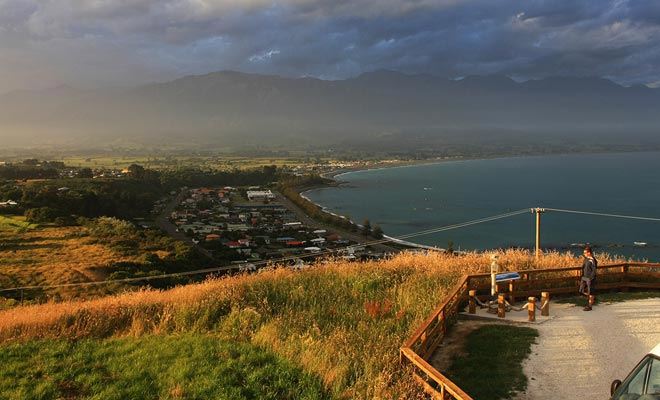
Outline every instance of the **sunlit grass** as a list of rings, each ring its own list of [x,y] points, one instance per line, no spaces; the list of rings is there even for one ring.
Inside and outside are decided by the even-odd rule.
[[[483,326],[469,333],[464,346],[465,354],[456,356],[452,365],[446,373],[449,378],[476,400],[492,400],[509,398],[517,392],[523,392],[527,386],[527,378],[522,371],[522,362],[531,351],[531,347],[539,333],[533,328],[498,324]]]
[[[278,167],[302,165],[306,163],[306,153],[300,151],[300,154],[289,157],[243,157],[230,155],[197,157],[182,155],[184,156],[151,156],[142,154],[117,156],[110,156],[103,154],[93,155],[56,157],[66,165],[81,168],[100,168],[123,169],[133,164],[141,165],[153,169],[167,169],[187,167],[196,168],[213,168],[221,170],[242,169],[250,169],[274,165]],[[333,161],[327,158],[317,161]]]
[[[109,264],[124,261],[138,261],[138,256],[119,254],[102,241],[90,239],[83,227],[42,227],[21,231],[0,229],[0,289],[28,286],[41,286],[103,280],[108,274],[102,267]],[[37,296],[49,295],[63,298],[86,295],[87,296],[111,293],[110,286],[90,286],[53,289],[40,293],[33,293]],[[0,292],[0,296],[20,297],[20,293]]]
[[[71,342],[66,340],[32,341],[21,344],[8,344],[0,346],[3,366],[0,370],[0,383],[3,399],[27,400],[32,399],[82,398],[110,400],[139,399],[320,399],[328,398],[319,379],[308,374],[274,354],[246,343],[231,341],[210,335],[146,335],[137,339],[119,338],[105,340],[89,339]]]
[[[38,228],[38,225],[27,221],[24,216],[11,216],[11,217],[0,215],[0,231],[6,230],[17,231],[22,231],[30,229],[34,229]]]
[[[359,263],[331,260],[302,271],[293,271],[287,268],[268,269],[256,274],[225,277],[163,291],[149,289],[86,301],[54,303],[38,306],[20,307],[0,312],[0,341],[8,342],[63,338],[82,339],[88,338],[141,337],[145,335],[212,334],[229,340],[246,342],[275,354],[319,379],[331,396],[358,399],[414,397],[420,394],[409,373],[399,367],[399,347],[443,300],[463,274],[487,272],[490,265],[490,254],[471,253],[464,256],[449,256],[435,252],[426,256],[404,253],[387,260]],[[512,270],[577,266],[580,260],[566,254],[550,253],[537,262],[528,251],[500,251],[501,270]]]

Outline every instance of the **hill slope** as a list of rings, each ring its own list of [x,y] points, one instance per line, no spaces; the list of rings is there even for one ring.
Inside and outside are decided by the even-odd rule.
[[[286,362],[321,381],[323,389],[308,398],[322,398],[326,392],[333,398],[413,398],[419,395],[419,389],[412,381],[411,375],[399,366],[399,349],[402,344],[449,292],[464,273],[485,272],[490,266],[489,254],[471,254],[455,257],[438,254],[423,255],[401,254],[387,261],[362,263],[331,262],[300,271],[278,268],[256,274],[209,280],[204,283],[180,287],[167,291],[147,290],[82,302],[55,303],[0,311],[0,355],[24,354],[23,346],[30,346],[34,354],[45,354],[52,345],[58,350],[54,368],[79,370],[88,363],[95,371],[109,368],[101,357],[83,362],[75,358],[80,346],[114,360],[116,345],[133,355],[135,348],[128,339],[118,342],[117,338],[137,338],[136,342],[147,344],[153,352],[141,356],[142,363],[157,363],[165,357],[174,365],[180,360],[191,365],[210,356],[201,354],[193,356],[176,340],[209,342],[209,338],[246,347],[255,347],[275,354]],[[500,265],[511,269],[565,267],[579,264],[578,260],[569,255],[548,254],[536,265],[530,252],[508,251],[500,254]],[[188,387],[204,376],[192,373],[183,377],[168,369],[158,382],[166,382],[163,398],[177,398],[169,393],[170,388],[183,381],[189,382],[179,388],[179,397],[191,396]],[[35,390],[39,377],[27,371],[13,371],[15,382],[23,382],[22,391]],[[118,371],[97,390],[128,382]],[[81,379],[74,372],[65,388]],[[173,348],[181,349],[179,355],[172,355]],[[86,342],[75,346],[74,339]],[[164,347],[153,346],[160,341]],[[223,351],[219,357],[228,357]],[[152,334],[160,337],[153,341]]]

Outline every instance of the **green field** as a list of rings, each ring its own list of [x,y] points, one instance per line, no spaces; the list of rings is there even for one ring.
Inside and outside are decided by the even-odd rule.
[[[4,364],[0,371],[1,398],[19,400],[40,399],[180,399],[325,399],[330,397],[324,391],[320,380],[310,375],[273,353],[245,343],[230,342],[211,335],[182,334],[178,335],[149,335],[138,338],[88,339],[77,341],[58,340],[54,341],[38,341],[0,346],[0,357]]]
[[[4,230],[19,231],[29,229],[36,229],[39,225],[26,221],[25,217],[21,216],[8,216],[0,215],[0,230]]]

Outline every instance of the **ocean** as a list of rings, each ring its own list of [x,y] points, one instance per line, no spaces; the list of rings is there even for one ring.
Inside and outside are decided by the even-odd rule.
[[[340,186],[317,189],[303,193],[306,197],[333,213],[349,217],[360,225],[367,218],[373,227],[378,223],[389,237],[402,237],[411,242],[445,249],[451,241],[455,250],[480,251],[502,248],[535,248],[535,215],[530,209],[539,207],[547,210],[541,214],[541,248],[581,252],[578,245],[589,243],[595,247],[596,252],[606,252],[660,263],[660,152],[633,153],[581,154],[456,161],[353,172],[340,175],[335,178],[345,183]],[[470,224],[491,217],[502,218]]]

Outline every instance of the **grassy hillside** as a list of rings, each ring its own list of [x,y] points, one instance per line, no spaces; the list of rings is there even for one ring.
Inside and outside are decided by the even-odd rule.
[[[62,284],[100,280],[108,275],[100,271],[98,267],[106,266],[111,263],[122,262],[138,262],[138,256],[121,254],[109,247],[108,243],[90,238],[84,227],[42,227],[38,228],[32,224],[31,228],[18,230],[4,229],[0,230],[0,288],[25,286]],[[76,295],[104,294],[112,288],[88,288],[82,288],[53,290],[38,294],[43,296],[47,294],[68,297]],[[18,216],[10,220],[18,223]]]
[[[403,342],[441,301],[463,274],[488,271],[490,264],[489,254],[471,254],[455,257],[438,254],[423,255],[401,254],[389,260],[365,263],[327,262],[302,271],[274,268],[256,274],[214,279],[165,291],[146,290],[87,301],[52,303],[0,311],[0,357],[6,362],[0,384],[13,381],[10,398],[122,398],[132,391],[147,391],[153,395],[144,398],[285,398],[414,398],[421,394],[408,373],[399,366],[398,351]],[[532,255],[524,251],[507,251],[500,255],[501,270],[577,266],[581,261],[567,254],[548,254],[536,264]],[[248,371],[259,376],[277,373],[284,387],[261,393],[259,377],[223,381],[218,378],[230,373],[212,365],[228,365],[228,371]],[[248,367],[230,361],[250,352],[257,354]],[[143,379],[127,379],[143,368],[145,374],[156,377],[152,386]],[[43,393],[50,393],[42,397],[36,390],[45,375],[49,376]],[[257,392],[226,394],[243,387],[254,388]],[[225,392],[199,392],[210,385]],[[50,365],[50,369],[33,372],[37,365]],[[136,353],[143,343],[150,351]],[[207,381],[217,376],[215,387]],[[608,263],[607,257],[600,256],[601,263]],[[57,370],[71,371],[67,374],[56,374]],[[299,387],[304,393],[294,392]]]
[[[156,230],[141,230],[128,223],[112,218],[104,217],[86,221],[83,226],[58,227],[54,226],[40,226],[26,222],[24,217],[0,217],[0,289],[22,287],[60,285],[59,287],[44,289],[26,289],[22,293],[28,303],[43,302],[51,298],[62,299],[86,298],[117,293],[130,287],[119,283],[108,285],[64,286],[68,284],[93,282],[109,279],[153,275],[199,268],[199,264],[194,263],[194,254],[187,245],[168,237]],[[21,298],[21,291],[0,291],[0,309]],[[172,282],[157,281],[153,284],[172,284]],[[3,302],[2,297],[13,298],[13,301]]]

